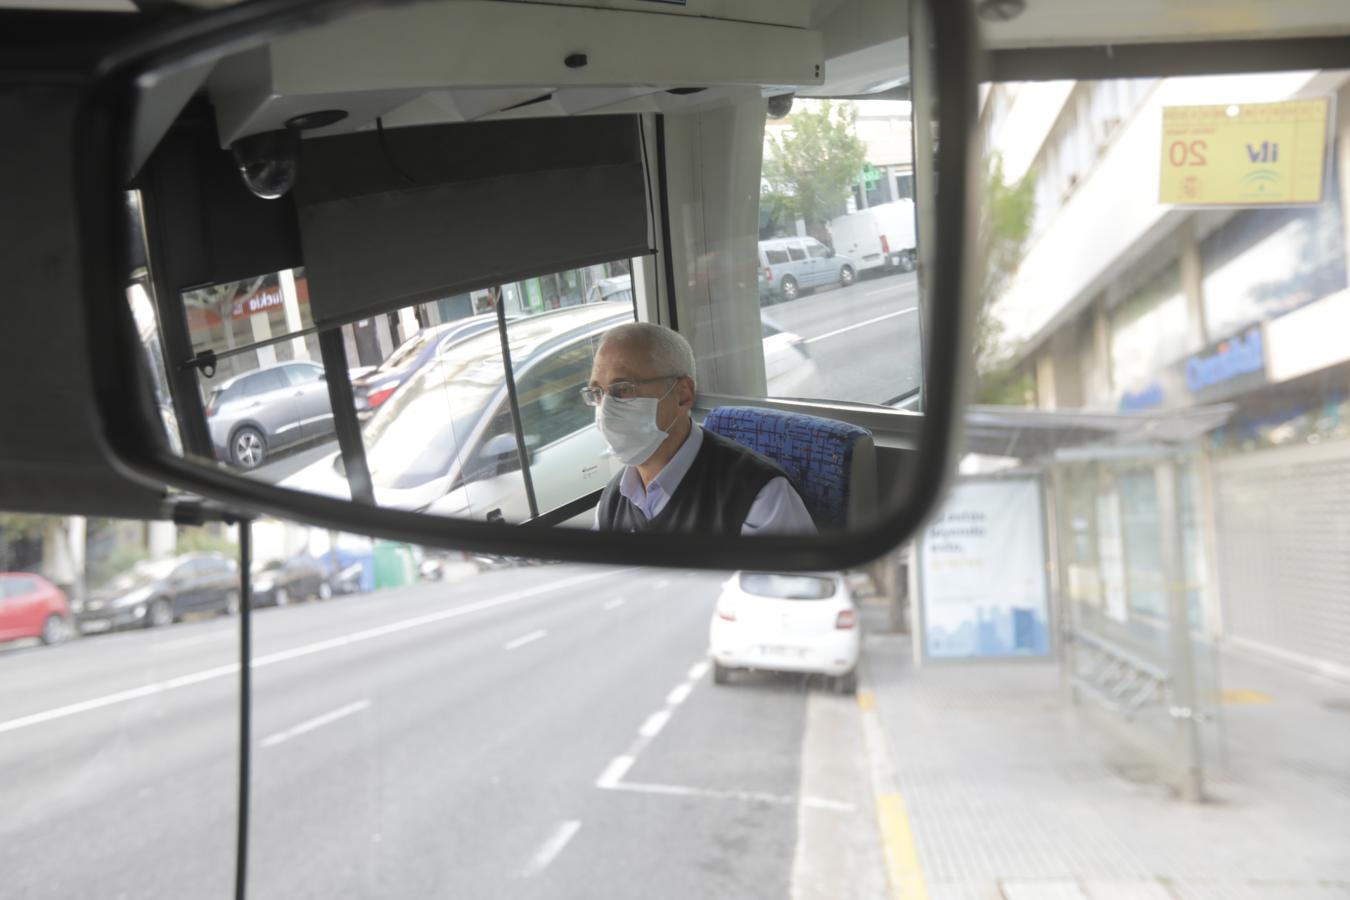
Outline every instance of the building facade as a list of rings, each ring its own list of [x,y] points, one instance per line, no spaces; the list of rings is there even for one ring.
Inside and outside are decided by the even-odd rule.
[[[1303,72],[1241,76],[995,85],[985,91],[982,113],[988,144],[1001,152],[1007,178],[1034,177],[1036,205],[1029,244],[1015,277],[995,306],[1014,363],[1033,378],[1038,408],[1140,411],[1231,404],[1226,424],[1209,433],[1179,469],[1188,592],[1195,629],[1227,644],[1342,677],[1350,677],[1350,346],[1350,292],[1347,288],[1350,129],[1336,121],[1335,110],[1350,104],[1350,72]],[[1172,106],[1253,104],[1321,97],[1332,98],[1322,202],[1316,205],[1190,209],[1158,203],[1162,110]],[[1068,483],[1071,533],[1066,563],[1072,593],[1119,622],[1147,622],[1161,614],[1165,589],[1156,530],[1157,502],[1150,463],[1085,466]]]

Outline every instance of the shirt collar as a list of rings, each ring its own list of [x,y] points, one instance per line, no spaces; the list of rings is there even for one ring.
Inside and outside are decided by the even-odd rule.
[[[690,434],[668,463],[663,467],[650,484],[644,487],[640,474],[635,466],[628,466],[622,474],[619,486],[620,494],[630,502],[640,507],[646,507],[649,495],[671,497],[690,468],[702,445],[703,437],[701,425],[691,422]]]

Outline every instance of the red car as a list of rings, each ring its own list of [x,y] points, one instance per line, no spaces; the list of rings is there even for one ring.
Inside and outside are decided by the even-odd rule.
[[[65,593],[41,576],[28,573],[0,573],[0,642],[37,637],[47,644],[59,643],[70,633],[70,610]]]

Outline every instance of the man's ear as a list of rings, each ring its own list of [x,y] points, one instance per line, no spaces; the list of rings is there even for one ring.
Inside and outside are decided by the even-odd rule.
[[[686,376],[682,378],[679,384],[679,405],[681,409],[692,409],[696,396],[696,385],[692,378]]]

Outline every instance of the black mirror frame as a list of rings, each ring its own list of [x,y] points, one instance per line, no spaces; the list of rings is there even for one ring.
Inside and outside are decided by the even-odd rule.
[[[140,361],[135,329],[122,288],[129,226],[123,200],[131,151],[130,123],[134,109],[137,79],[145,73],[202,60],[362,8],[384,5],[370,0],[261,0],[176,20],[120,47],[100,61],[86,97],[78,126],[85,325],[99,422],[109,462],[127,477],[153,487],[169,485],[218,502],[237,515],[268,514],[334,529],[441,548],[582,562],[723,569],[834,570],[870,562],[915,534],[937,505],[955,463],[969,356],[966,334],[973,317],[969,286],[975,253],[977,88],[983,69],[971,4],[921,0],[937,51],[933,73],[941,139],[936,157],[937,182],[943,187],[931,240],[940,248],[928,273],[929,329],[925,361],[927,411],[905,506],[861,529],[795,537],[770,537],[741,541],[706,535],[639,535],[437,518],[295,492],[201,466],[173,454],[154,423],[160,421]]]

